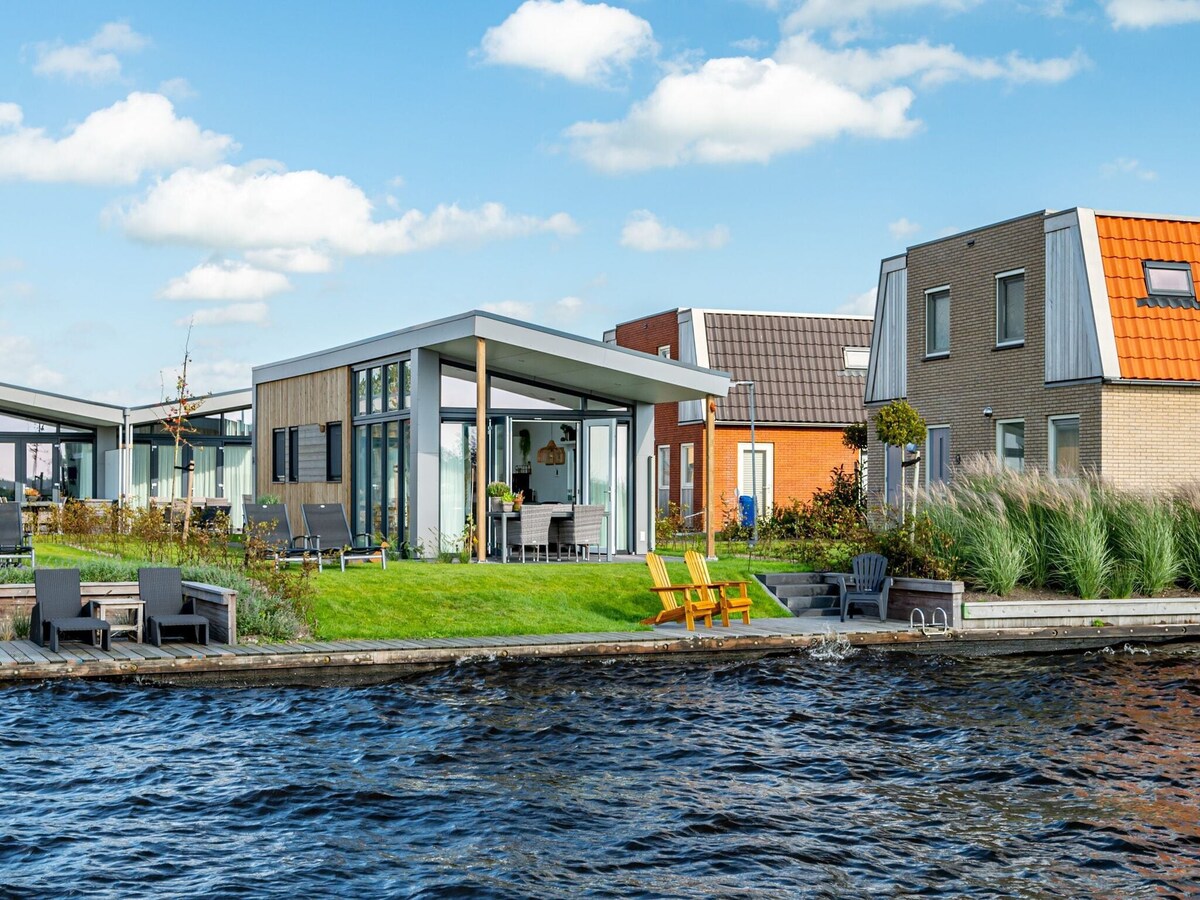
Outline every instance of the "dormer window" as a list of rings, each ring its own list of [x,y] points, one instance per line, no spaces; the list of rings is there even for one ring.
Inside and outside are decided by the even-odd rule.
[[[1200,309],[1200,303],[1197,303],[1190,264],[1182,262],[1143,261],[1144,271],[1148,297],[1138,300],[1138,306],[1147,306]]]

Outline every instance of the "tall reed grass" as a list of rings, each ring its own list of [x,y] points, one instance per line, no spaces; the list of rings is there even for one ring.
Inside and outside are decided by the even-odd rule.
[[[993,461],[975,457],[960,466],[951,485],[932,491],[924,499],[924,508],[931,520],[951,537],[964,576],[975,587],[1004,596],[1019,583],[1033,588],[1049,587],[1087,598],[1160,595],[1179,585],[1200,591],[1200,485],[1152,495],[1121,491],[1090,477],[1072,481],[1056,480],[1037,471],[1018,473],[998,467]]]

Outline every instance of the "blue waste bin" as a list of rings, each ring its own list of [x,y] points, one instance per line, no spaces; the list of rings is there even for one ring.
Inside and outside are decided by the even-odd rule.
[[[743,495],[739,497],[739,522],[742,527],[753,527],[756,519],[756,501],[754,497],[747,495]]]

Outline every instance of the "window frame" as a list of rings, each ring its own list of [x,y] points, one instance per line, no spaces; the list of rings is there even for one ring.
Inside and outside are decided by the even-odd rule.
[[[1025,470],[1026,456],[1024,442],[1026,435],[1026,420],[1022,418],[996,419],[995,428],[995,437],[996,457],[1000,465],[1007,468],[1003,451],[1003,426],[1020,424],[1022,428],[1022,447],[1021,466],[1019,470],[1013,470],[1022,474]]]
[[[292,483],[299,483],[299,426],[289,426],[287,430],[287,482]]]
[[[951,288],[948,284],[924,290],[925,304],[925,352],[924,359],[928,360],[945,358],[949,357],[951,352],[950,327],[950,312]],[[945,349],[930,349],[930,304],[934,297],[943,293],[946,295],[947,337],[947,345]]]
[[[326,445],[326,482],[339,483],[344,479],[344,456],[343,451],[344,429],[341,421],[327,422],[325,427]],[[337,470],[335,475],[333,463],[336,459]]]
[[[1047,418],[1048,440],[1048,471],[1052,478],[1072,479],[1082,473],[1082,432],[1081,415],[1076,413],[1052,415]],[[1058,441],[1055,426],[1057,422],[1074,420],[1080,445],[1080,470],[1073,475],[1059,475],[1057,462]]]
[[[1024,297],[1024,286],[1026,271],[1023,267],[995,274],[995,285],[996,341],[995,346],[998,350],[1024,346],[1026,340],[1025,331],[1024,303],[1023,303],[1022,326],[1021,338],[1004,339],[1001,333],[1001,290],[1005,283],[1020,276],[1023,286],[1023,299]]]
[[[694,441],[680,444],[680,480],[682,489],[694,489],[695,447]],[[688,466],[686,459],[688,455],[688,451],[690,451],[692,473],[690,479],[688,476]]]
[[[1195,287],[1191,264],[1187,262],[1155,260],[1142,260],[1143,274],[1145,282],[1147,297],[1158,297],[1188,299],[1196,300]],[[1150,272],[1152,269],[1181,270],[1187,272],[1189,276],[1188,281],[1189,288],[1186,292],[1169,290],[1154,290],[1151,285]]]
[[[657,347],[656,355],[661,358],[671,359],[671,344],[661,345]]]
[[[762,509],[756,508],[756,517],[772,512],[774,503],[774,442],[756,441],[753,445],[748,441],[737,443],[737,479],[738,496],[752,494],[752,485],[743,482],[744,470],[744,454],[751,453],[752,447],[754,452],[763,453],[764,463],[764,483],[756,485],[763,498]]]
[[[287,428],[277,428],[272,430],[272,483],[283,483],[287,481]]]
[[[666,444],[657,446],[656,485],[659,491],[670,491],[671,445]],[[664,466],[664,454],[666,463]]]

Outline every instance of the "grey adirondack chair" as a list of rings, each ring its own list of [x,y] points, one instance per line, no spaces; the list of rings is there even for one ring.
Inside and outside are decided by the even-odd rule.
[[[57,652],[61,634],[86,633],[90,644],[94,646],[97,632],[101,640],[101,650],[110,650],[110,627],[107,621],[84,615],[79,573],[78,569],[39,569],[34,572],[35,594],[36,601],[31,613],[30,638],[43,647],[48,642],[50,651]]]
[[[894,578],[885,575],[889,560],[880,554],[870,553],[854,557],[852,561],[853,577],[853,589],[848,588],[845,574],[837,576],[839,588],[841,621],[845,622],[853,605],[874,605],[878,610],[880,621],[885,621],[887,617],[888,594]]]
[[[208,645],[209,623],[207,619],[194,613],[193,601],[184,601],[180,569],[174,568],[138,568],[139,597],[143,601],[147,639],[155,646],[161,646],[165,630],[174,633],[182,630],[187,637],[194,637],[196,643]]]

